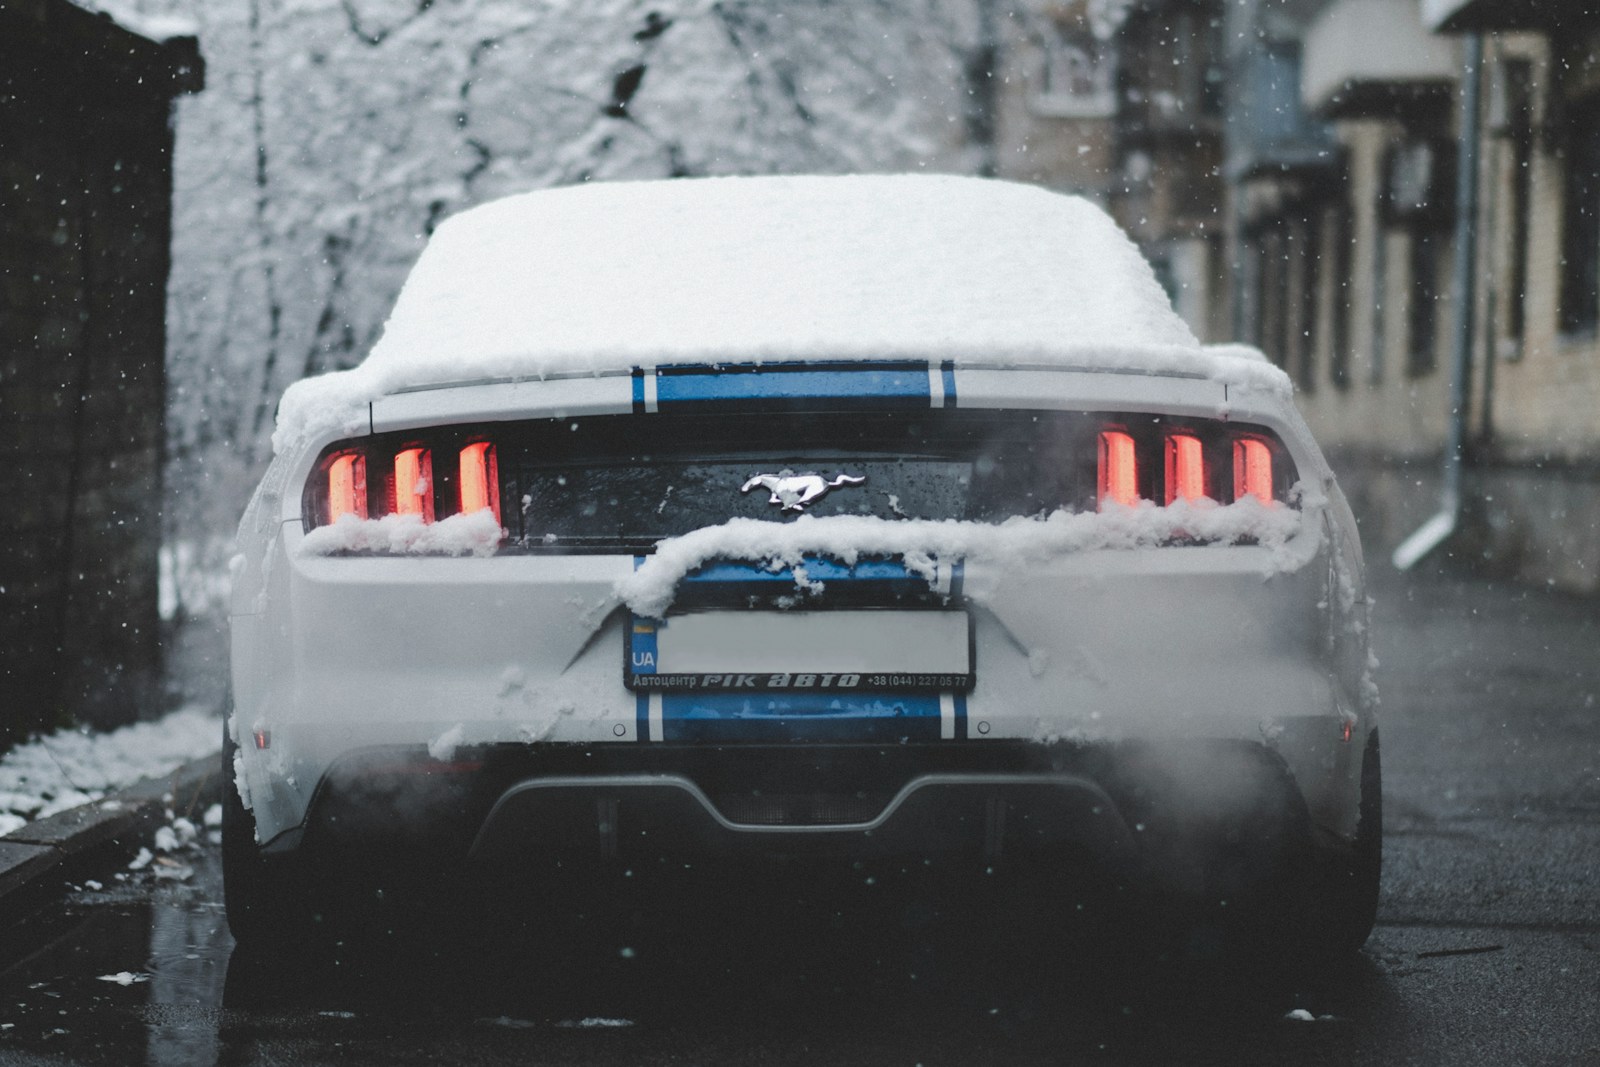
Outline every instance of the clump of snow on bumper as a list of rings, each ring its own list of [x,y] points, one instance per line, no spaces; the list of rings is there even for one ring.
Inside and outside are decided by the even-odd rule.
[[[488,509],[453,516],[428,524],[417,514],[395,514],[376,519],[360,519],[347,513],[331,524],[313,530],[305,536],[299,551],[305,555],[329,555],[347,552],[405,555],[488,556],[494,553],[503,534],[500,524]]]
[[[452,759],[457,749],[461,745],[464,735],[464,725],[457,724],[431,740],[426,747],[430,757],[437,761],[445,762]]]
[[[1112,507],[1102,512],[1057,511],[1044,518],[1018,517],[994,524],[955,520],[890,521],[868,516],[803,516],[789,523],[739,518],[659,542],[653,555],[616,586],[617,596],[639,615],[661,618],[672,604],[679,581],[709,561],[724,559],[760,562],[774,570],[800,566],[806,556],[825,556],[852,565],[860,558],[900,558],[911,572],[935,584],[940,562],[966,561],[1019,565],[1086,550],[1154,548],[1181,538],[1219,545],[1251,541],[1269,550],[1279,550],[1301,527],[1302,513],[1294,509],[1247,499],[1228,505],[1177,502],[1164,508],[1147,501],[1133,507]]]

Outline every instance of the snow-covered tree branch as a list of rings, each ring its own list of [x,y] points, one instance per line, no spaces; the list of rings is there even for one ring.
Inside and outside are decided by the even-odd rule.
[[[265,458],[276,398],[294,378],[358,363],[377,336],[408,266],[438,221],[472,203],[531,188],[587,181],[746,173],[976,169],[977,157],[967,142],[964,72],[976,40],[977,0],[868,0],[848,5],[822,0],[604,0],[578,5],[489,0],[122,0],[147,12],[196,18],[210,73],[207,91],[182,103],[178,126],[169,372],[169,537],[187,541],[225,539]]]

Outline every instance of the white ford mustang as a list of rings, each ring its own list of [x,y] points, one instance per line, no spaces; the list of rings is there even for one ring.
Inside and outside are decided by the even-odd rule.
[[[296,384],[281,404],[273,463],[243,518],[233,604],[233,690],[224,853],[229,924],[243,943],[272,939],[317,885],[381,871],[396,856],[414,869],[481,872],[649,862],[663,857],[778,854],[984,868],[1021,860],[1069,875],[1090,867],[1175,915],[1253,914],[1246,904],[1289,899],[1319,945],[1358,946],[1374,921],[1380,848],[1378,752],[1360,552],[1352,518],[1277,369],[1251,349],[1198,345],[1127,238],[1092,204],[1029,187],[957,177],[722,179],[577,187],[513,197],[460,214],[432,236],[378,345],[359,368]]]

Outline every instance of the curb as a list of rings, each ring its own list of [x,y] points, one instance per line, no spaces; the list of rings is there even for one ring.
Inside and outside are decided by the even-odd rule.
[[[52,877],[63,878],[96,864],[134,853],[165,820],[168,808],[191,819],[221,797],[220,752],[184,764],[164,776],[145,778],[102,799],[30,823],[0,839],[0,911],[13,913],[17,900],[42,896],[46,881]]]

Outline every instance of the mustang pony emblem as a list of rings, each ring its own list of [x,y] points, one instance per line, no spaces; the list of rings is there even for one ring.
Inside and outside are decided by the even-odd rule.
[[[831,482],[816,474],[796,474],[786,469],[778,474],[759,474],[752,477],[742,486],[741,492],[747,492],[759,486],[766,488],[770,492],[769,503],[781,505],[780,511],[803,510],[805,505],[823,496],[830,490],[841,486],[861,484],[866,480],[864,476],[838,475]]]

